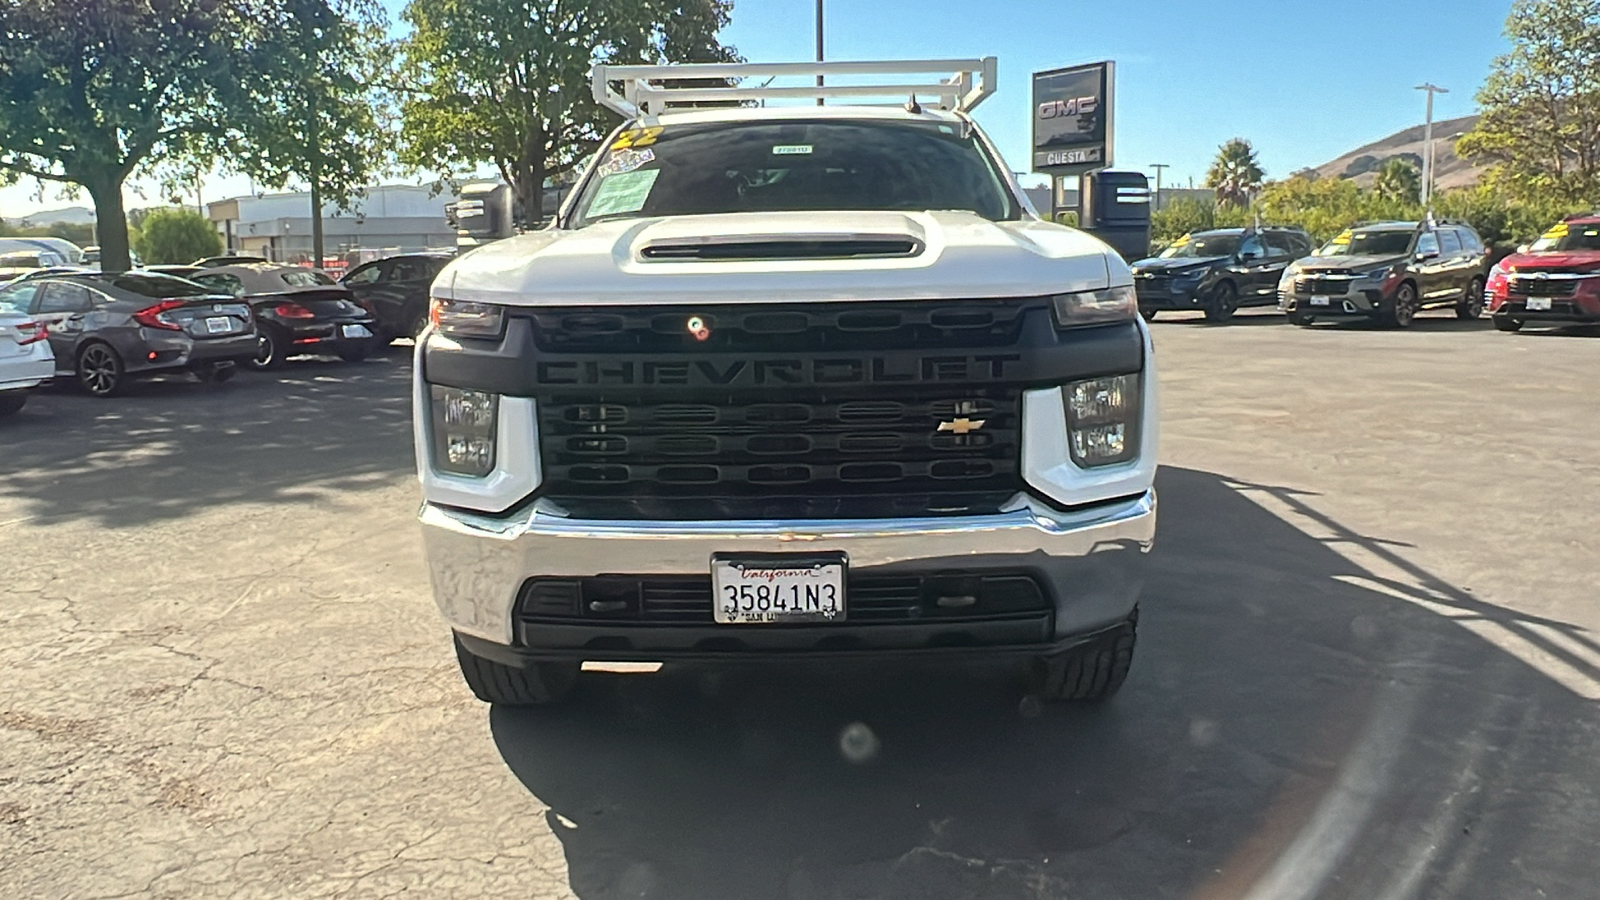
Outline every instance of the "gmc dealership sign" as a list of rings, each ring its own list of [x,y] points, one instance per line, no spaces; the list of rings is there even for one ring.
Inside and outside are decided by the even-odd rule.
[[[1033,139],[1033,171],[1055,175],[1076,175],[1110,166],[1112,162],[1112,122],[1114,63],[1107,61],[1034,74],[1032,115]]]

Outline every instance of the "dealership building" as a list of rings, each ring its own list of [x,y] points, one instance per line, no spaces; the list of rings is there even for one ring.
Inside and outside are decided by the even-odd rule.
[[[385,185],[367,188],[364,196],[354,200],[350,211],[325,203],[323,221],[325,255],[336,260],[355,250],[383,250],[385,254],[454,247],[456,236],[446,219],[445,206],[457,199],[453,191],[434,192],[429,186]],[[310,196],[306,191],[231,198],[207,204],[207,213],[229,251],[285,262],[306,262],[313,254]]]

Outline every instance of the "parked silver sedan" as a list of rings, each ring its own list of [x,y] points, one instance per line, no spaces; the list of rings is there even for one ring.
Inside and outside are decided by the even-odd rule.
[[[185,279],[153,274],[127,273],[92,273],[32,279],[0,288],[0,305],[23,310],[47,325],[58,376],[71,376],[82,389],[95,396],[116,395],[134,375],[188,370],[203,380],[222,381],[234,375],[237,365],[251,361],[257,350],[255,322],[249,305]]]

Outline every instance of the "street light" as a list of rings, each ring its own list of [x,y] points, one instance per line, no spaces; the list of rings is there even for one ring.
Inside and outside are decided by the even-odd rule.
[[[1169,164],[1151,164],[1148,166],[1156,171],[1155,200],[1153,211],[1161,211],[1161,193],[1162,175],[1164,169],[1170,167]]]
[[[1425,147],[1422,176],[1421,202],[1425,212],[1429,207],[1433,175],[1433,145],[1432,130],[1434,95],[1438,93],[1448,93],[1448,90],[1430,83],[1425,83],[1414,88],[1427,92],[1425,130],[1424,139]]]
[[[815,29],[816,61],[821,64],[824,60],[824,0],[816,0]],[[816,78],[816,83],[819,88],[824,85],[824,77],[819,74]],[[817,106],[824,106],[824,100],[820,95],[817,99]]]

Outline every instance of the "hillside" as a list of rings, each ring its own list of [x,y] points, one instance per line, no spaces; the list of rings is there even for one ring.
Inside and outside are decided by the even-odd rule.
[[[22,216],[6,216],[3,221],[11,225],[30,227],[47,227],[57,223],[80,224],[90,224],[95,222],[95,216],[92,209],[82,206],[73,206],[61,209],[42,211]]]
[[[1370,187],[1375,177],[1375,172],[1390,158],[1397,156],[1407,157],[1420,168],[1424,150],[1424,125],[1417,125],[1361,147],[1315,169],[1319,178],[1352,178],[1363,187]],[[1435,187],[1440,190],[1475,184],[1484,169],[1456,156],[1453,140],[1475,127],[1478,117],[1474,115],[1434,122],[1435,152]]]

